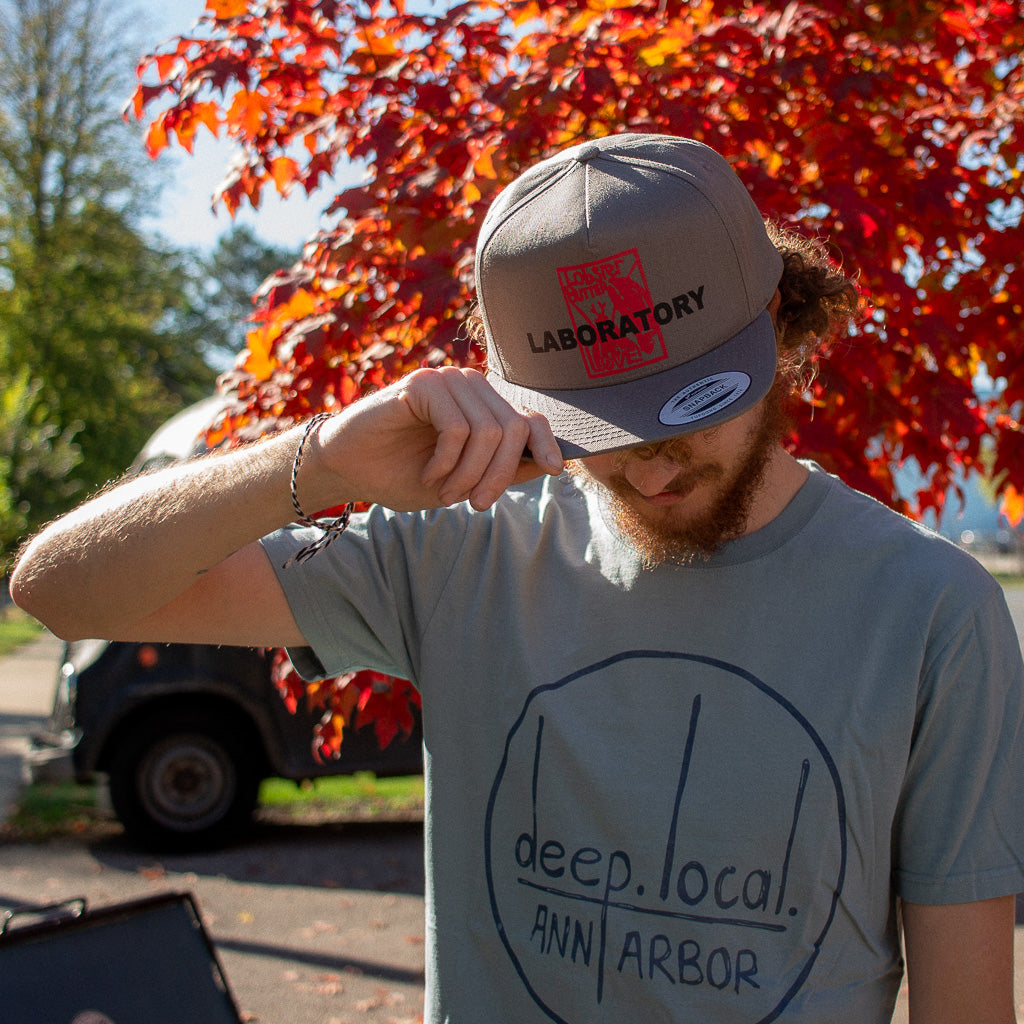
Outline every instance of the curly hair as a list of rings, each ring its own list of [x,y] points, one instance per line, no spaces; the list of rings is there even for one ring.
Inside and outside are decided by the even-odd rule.
[[[783,272],[778,286],[781,300],[775,319],[779,359],[778,373],[795,386],[806,381],[810,360],[824,341],[845,331],[857,317],[861,308],[861,300],[854,278],[847,276],[828,254],[825,243],[774,223],[765,221],[769,237],[783,258]]]
[[[777,372],[781,378],[795,388],[806,384],[813,375],[810,366],[811,358],[828,338],[840,335],[857,317],[861,308],[861,299],[853,277],[847,276],[829,254],[822,239],[809,237],[767,220],[765,224],[770,239],[783,258],[783,271],[779,286],[781,301],[775,320],[779,359]],[[482,348],[485,344],[486,335],[478,304],[473,305],[462,327],[463,335]]]

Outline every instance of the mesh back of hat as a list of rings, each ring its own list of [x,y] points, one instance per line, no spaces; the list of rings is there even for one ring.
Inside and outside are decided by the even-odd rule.
[[[484,221],[476,253],[477,290],[487,338],[489,380],[514,404],[546,414],[566,456],[603,451],[710,427],[755,405],[770,388],[775,368],[775,335],[766,309],[781,276],[782,262],[745,187],[722,157],[701,143],[675,137],[627,134],[585,143],[535,165],[500,194]]]

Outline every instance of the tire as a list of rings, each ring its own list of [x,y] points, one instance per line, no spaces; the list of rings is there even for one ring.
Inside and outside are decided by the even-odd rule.
[[[246,724],[199,709],[157,713],[132,727],[110,759],[109,784],[113,808],[130,839],[147,848],[164,851],[182,851],[218,847],[240,836],[251,823],[262,775],[255,768]]]

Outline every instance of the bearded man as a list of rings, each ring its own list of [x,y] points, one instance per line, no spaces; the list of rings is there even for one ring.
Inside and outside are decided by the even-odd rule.
[[[411,679],[422,693],[427,791],[427,1019],[430,1023],[664,1021],[882,1024],[891,1018],[906,955],[914,1024],[1009,1024],[1012,1020],[1013,894],[1024,888],[1024,679],[1019,648],[999,586],[965,554],[785,450],[783,409],[815,344],[854,316],[857,292],[817,245],[768,227],[727,162],[702,144],[674,137],[623,134],[578,145],[532,167],[500,195],[482,225],[477,251],[477,333],[487,350],[488,370],[424,369],[339,413],[249,447],[121,485],[49,527],[28,546],[11,583],[15,599],[62,636],[289,646],[297,668],[315,678],[369,667]],[[301,511],[359,500],[374,507],[320,529]]]

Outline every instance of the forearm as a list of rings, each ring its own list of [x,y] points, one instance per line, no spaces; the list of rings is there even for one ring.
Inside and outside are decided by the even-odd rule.
[[[902,903],[902,914],[905,936],[909,989],[910,1024],[1014,1024],[1013,973],[1014,896],[973,903],[938,906]]]
[[[52,524],[28,545],[12,576],[11,589],[15,601],[62,637],[123,637],[131,625],[187,591],[202,575],[243,546],[294,518],[289,495],[290,472],[300,433],[293,430],[246,449],[214,455],[126,482],[106,492]]]

